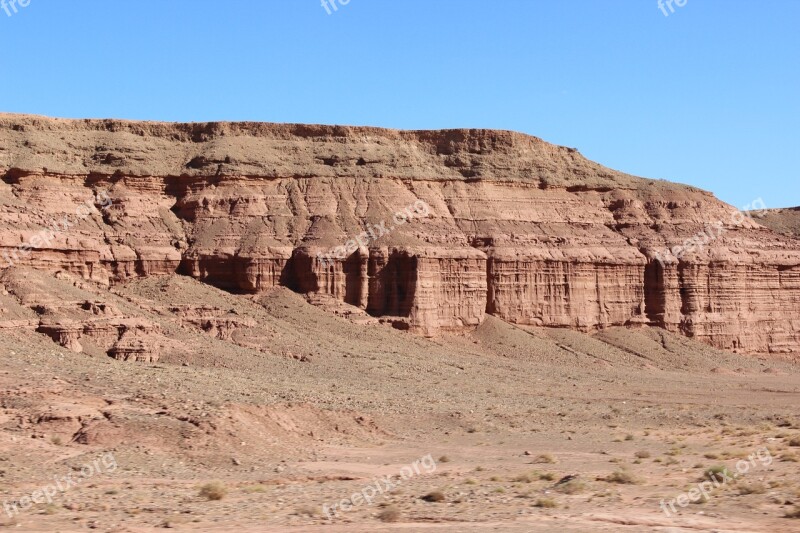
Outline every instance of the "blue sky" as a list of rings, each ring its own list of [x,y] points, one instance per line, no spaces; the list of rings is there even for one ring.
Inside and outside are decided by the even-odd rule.
[[[107,117],[177,121],[240,120],[371,125],[415,129],[474,127],[517,130],[578,149],[586,156],[608,166],[642,176],[668,179],[698,186],[739,207],[761,197],[770,208],[800,204],[800,0],[689,0],[665,17],[655,0],[354,0],[329,16],[318,0],[69,0],[31,0],[10,17],[0,8],[0,110],[66,117]]]

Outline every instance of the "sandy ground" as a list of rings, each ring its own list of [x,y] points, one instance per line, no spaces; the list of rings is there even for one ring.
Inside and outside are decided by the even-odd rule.
[[[800,365],[797,361],[728,354],[660,330],[615,328],[591,336],[564,330],[521,328],[490,317],[476,332],[425,339],[373,322],[355,312],[348,318],[338,317],[283,289],[257,297],[234,296],[181,277],[150,279],[109,290],[40,275],[0,301],[7,316],[26,317],[32,300],[102,299],[129,316],[142,316],[158,324],[174,343],[156,364],[122,363],[91,351],[76,355],[34,331],[0,329],[0,527],[15,531],[154,531],[166,528],[190,531],[461,531],[800,532],[800,519],[790,517],[800,505]],[[225,341],[175,316],[176,306],[198,301],[231,311],[251,324]],[[672,502],[704,480],[706,470],[725,467],[732,479],[707,484],[707,495],[684,507]],[[20,502],[27,494],[42,502],[20,509]],[[76,484],[65,488],[63,478],[71,474]]]

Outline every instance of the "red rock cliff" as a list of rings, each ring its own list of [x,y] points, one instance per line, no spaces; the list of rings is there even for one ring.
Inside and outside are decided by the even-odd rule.
[[[518,133],[485,130],[399,131],[372,128],[244,123],[173,124],[108,120],[67,120],[0,114],[0,256],[0,268],[15,264],[70,272],[109,285],[134,277],[180,272],[234,292],[254,293],[282,284],[298,291],[325,293],[426,334],[478,325],[486,312],[516,323],[592,330],[614,325],[652,324],[693,336],[721,348],[752,352],[800,351],[800,241],[770,231],[703,191],[691,187],[633,177],[588,161],[576,151]],[[427,213],[400,225],[393,215],[422,201]],[[330,253],[354,240],[342,258]],[[668,250],[682,246],[676,257]]]

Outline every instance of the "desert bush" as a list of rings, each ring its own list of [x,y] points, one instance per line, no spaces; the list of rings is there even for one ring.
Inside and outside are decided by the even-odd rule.
[[[573,494],[578,494],[585,491],[587,487],[585,482],[578,479],[573,479],[565,483],[558,485],[555,490],[564,494],[572,495]]]
[[[726,477],[733,477],[733,475],[727,467],[723,465],[717,465],[719,466],[710,467],[704,471],[704,478],[712,479],[721,482],[725,481]]]
[[[510,481],[521,483],[531,483],[539,478],[539,474],[536,472],[529,473],[521,474],[515,477]]]
[[[434,503],[443,502],[446,498],[443,492],[439,491],[434,491],[427,494],[421,498],[424,501]]]
[[[211,501],[215,501],[223,499],[227,493],[227,489],[222,483],[218,482],[213,482],[202,486],[199,491],[199,496]]]
[[[741,484],[738,487],[738,491],[740,495],[763,494],[767,491],[767,487],[762,483],[756,482]]]
[[[539,498],[534,505],[534,507],[543,508],[556,508],[558,505],[554,499],[550,498]]]
[[[379,513],[378,516],[379,519],[384,522],[391,523],[397,522],[401,519],[401,514],[398,508],[394,506],[388,506]]]
[[[267,492],[267,487],[264,485],[259,484],[255,485],[252,485],[244,487],[240,490],[248,494],[259,493],[263,493]]]
[[[636,478],[630,473],[626,471],[622,470],[617,470],[605,478],[605,481],[610,483],[625,484],[636,484],[637,482]]]
[[[315,517],[317,514],[317,509],[308,505],[297,508],[294,514],[300,516]]]

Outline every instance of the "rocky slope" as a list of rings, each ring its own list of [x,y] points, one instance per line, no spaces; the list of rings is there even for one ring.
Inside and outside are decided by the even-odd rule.
[[[800,418],[800,361],[782,357],[732,354],[657,328],[608,328],[593,336],[568,329],[512,325],[490,315],[473,331],[428,338],[332,315],[283,287],[253,296],[234,295],[183,275],[136,278],[108,289],[91,282],[22,267],[1,279],[10,295],[0,295],[0,305],[23,320],[37,315],[25,306],[40,301],[77,317],[94,315],[87,301],[148,322],[153,335],[170,339],[157,364],[123,365],[104,357],[100,326],[81,339],[85,354],[75,355],[43,336],[16,329],[0,332],[0,462],[3,508],[0,531],[51,532],[107,531],[374,532],[586,532],[719,531],[721,515],[726,533],[798,531],[786,516],[798,502]],[[740,460],[759,450],[770,451],[771,465],[755,460],[744,478],[712,492],[708,501],[677,508],[680,515],[665,515],[660,505],[699,483],[705,469],[722,464],[735,473]],[[401,481],[403,485],[330,520],[323,509],[429,454],[437,461],[437,473]],[[42,503],[26,507],[22,500],[71,472],[81,477],[81,467],[111,454],[117,464]],[[200,490],[209,482],[228,490],[222,501],[209,501]],[[580,476],[570,490],[554,487],[564,476]],[[380,515],[390,505],[400,523],[384,523]],[[446,501],[437,503],[420,499],[441,490]],[[636,484],[620,483],[613,473],[625,472]],[[546,496],[553,505],[536,504]]]
[[[565,327],[588,331],[619,325],[651,324],[694,337],[720,348],[749,352],[797,352],[800,348],[800,243],[763,227],[706,192],[686,186],[638,178],[611,170],[583,158],[577,151],[517,133],[485,130],[397,131],[372,128],[244,123],[172,124],[107,120],[67,120],[0,114],[0,254],[4,268],[18,265],[68,273],[108,286],[132,279],[179,272],[235,293],[259,293],[281,285],[306,294],[328,295],[401,327],[427,334],[479,326],[487,313],[518,324]],[[106,342],[120,358],[153,359],[136,338],[156,334],[145,325],[127,326],[108,317],[116,334]],[[69,345],[81,341],[63,318],[45,332]],[[221,316],[185,309],[186,318],[222,320]]]
[[[776,232],[795,238],[800,238],[800,207],[794,207],[792,208],[785,208],[767,209],[755,214],[754,217],[760,224],[771,229]]]

